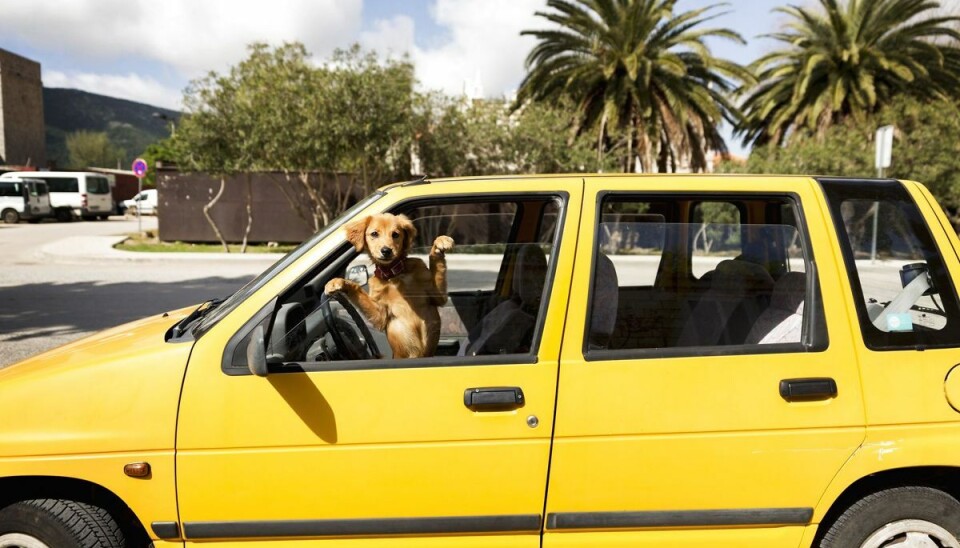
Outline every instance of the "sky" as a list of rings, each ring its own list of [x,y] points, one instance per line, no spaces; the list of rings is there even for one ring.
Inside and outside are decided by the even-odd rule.
[[[0,47],[42,63],[43,84],[48,87],[68,87],[174,109],[180,108],[182,91],[190,81],[211,71],[224,72],[245,56],[245,45],[256,40],[274,44],[301,40],[319,62],[335,50],[356,43],[385,55],[408,55],[415,65],[420,87],[457,94],[465,92],[490,97],[509,95],[516,90],[525,73],[524,60],[535,40],[520,35],[520,30],[544,28],[545,24],[534,12],[545,9],[545,0],[269,0],[3,0],[0,4]],[[775,30],[784,18],[771,10],[789,0],[731,0],[716,12],[727,12],[713,21],[715,25],[735,29],[749,42],[745,45],[715,40],[709,43],[715,55],[746,64],[772,48],[772,42],[757,36]],[[713,5],[716,0],[678,0],[678,11]],[[732,152],[742,154],[745,149],[728,138]]]

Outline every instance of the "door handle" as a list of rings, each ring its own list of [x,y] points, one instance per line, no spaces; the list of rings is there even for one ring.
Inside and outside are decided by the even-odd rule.
[[[525,402],[524,395],[522,389],[518,387],[477,387],[475,388],[469,388],[464,391],[464,405],[468,408],[475,411],[498,411],[514,409],[523,406]]]
[[[781,380],[779,386],[779,391],[782,398],[788,401],[807,401],[820,400],[832,398],[837,396],[838,390],[835,380],[831,378],[805,378],[801,379],[789,379]]]

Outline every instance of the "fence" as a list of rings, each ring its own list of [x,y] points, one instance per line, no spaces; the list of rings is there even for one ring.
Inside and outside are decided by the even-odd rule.
[[[209,213],[228,242],[241,242],[247,223],[247,197],[252,196],[252,224],[248,240],[252,243],[276,242],[281,243],[298,243],[309,237],[315,230],[310,204],[302,185],[295,180],[289,180],[281,173],[268,172],[239,174],[225,179],[225,191]],[[182,173],[174,168],[160,167],[157,172],[159,231],[159,239],[163,241],[219,242],[203,213],[203,208],[218,192],[221,179],[202,173]],[[325,196],[334,201],[339,193],[345,196],[349,206],[361,197],[362,190],[350,190],[349,178],[344,175],[310,174],[315,187],[321,176],[327,183]]]

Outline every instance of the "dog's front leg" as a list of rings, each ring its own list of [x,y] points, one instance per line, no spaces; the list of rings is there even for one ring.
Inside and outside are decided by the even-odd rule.
[[[447,282],[446,278],[447,266],[445,257],[445,253],[454,247],[454,240],[448,236],[438,236],[435,240],[431,249],[430,256],[430,270],[436,294],[432,300],[434,305],[441,306],[447,302]]]
[[[352,304],[358,308],[366,317],[375,328],[383,332],[386,328],[387,318],[387,309],[369,297],[367,293],[363,291],[362,287],[354,282],[340,278],[334,278],[325,284],[325,292],[328,296],[337,293],[341,293],[345,294]]]

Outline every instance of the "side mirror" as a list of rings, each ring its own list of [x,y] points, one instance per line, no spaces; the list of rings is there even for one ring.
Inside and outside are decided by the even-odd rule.
[[[246,351],[247,364],[250,371],[253,375],[264,377],[268,375],[268,369],[266,357],[265,339],[265,333],[263,325],[259,324],[253,331],[247,344]]]
[[[356,283],[361,286],[363,286],[367,284],[369,280],[369,274],[366,265],[354,265],[347,270],[346,279]]]

